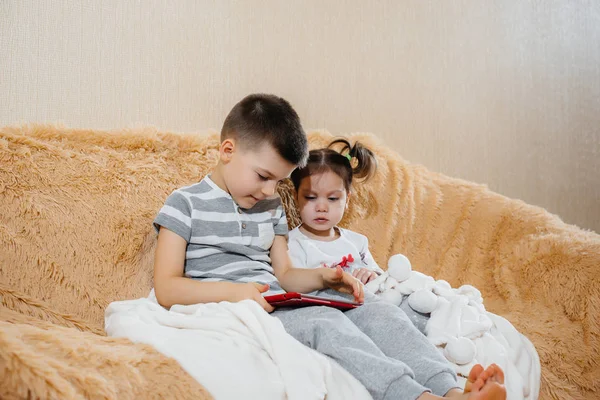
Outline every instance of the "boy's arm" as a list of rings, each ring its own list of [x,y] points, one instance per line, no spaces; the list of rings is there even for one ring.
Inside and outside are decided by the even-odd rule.
[[[288,237],[287,245],[288,251],[288,255],[290,259],[291,265],[297,268],[311,268],[311,266],[308,266],[306,249],[301,245],[299,241]]]
[[[355,278],[345,272],[339,267],[337,269],[325,268],[306,269],[302,268],[294,268],[289,257],[287,243],[285,237],[281,235],[276,235],[270,251],[270,255],[274,272],[283,289],[289,292],[295,292],[306,293],[327,288],[331,288],[341,292],[353,294],[356,300],[359,302],[364,302],[364,294],[362,284]]]
[[[175,304],[187,305],[192,304],[226,301],[235,302],[245,299],[252,299],[258,302],[263,308],[269,312],[273,309],[260,294],[268,290],[268,286],[256,283],[208,282],[203,282],[184,277],[184,266],[187,244],[186,240],[177,234],[161,226],[159,233],[154,264],[154,284],[155,294],[159,303],[164,307],[169,308]]]

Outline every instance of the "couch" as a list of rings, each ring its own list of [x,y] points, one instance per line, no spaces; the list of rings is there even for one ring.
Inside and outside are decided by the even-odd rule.
[[[57,126],[28,124],[0,128],[0,361],[0,399],[154,398],[209,399],[212,395],[174,362],[149,346],[106,336],[103,329],[104,310],[111,301],[146,297],[152,286],[152,264],[156,235],[150,223],[171,190],[197,181],[215,165],[219,151],[217,133],[185,134],[162,132],[152,127],[111,131],[73,129]],[[414,269],[447,281],[454,287],[467,283],[481,289],[487,309],[506,318],[535,344],[542,365],[541,399],[596,399],[600,397],[600,235],[565,223],[544,209],[491,192],[486,186],[446,176],[406,161],[371,134],[350,135],[375,150],[380,168],[375,178],[363,185],[358,184],[342,225],[368,235],[375,259],[385,268],[388,257],[399,252],[409,256]],[[289,181],[278,187],[286,208],[290,227],[299,224]],[[334,137],[326,131],[309,132],[310,147],[325,146]]]

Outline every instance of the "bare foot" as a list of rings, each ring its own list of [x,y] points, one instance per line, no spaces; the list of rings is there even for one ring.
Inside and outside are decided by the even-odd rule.
[[[478,374],[476,381],[481,378],[485,383],[489,380],[502,384],[504,383],[504,374],[502,369],[496,364],[490,364],[484,371],[481,367],[480,371],[483,370],[483,371]],[[477,364],[471,371],[469,378],[473,372],[477,367]]]
[[[501,368],[495,364],[492,364],[482,371],[481,366],[475,366],[471,371],[466,385],[465,386],[465,393],[467,393],[467,386],[469,389],[469,394],[468,399],[473,400],[506,400],[506,390],[504,386],[504,374]],[[477,377],[474,381],[471,379]],[[476,372],[480,372],[478,376]]]
[[[481,373],[484,372],[483,366],[479,364],[476,364],[471,370],[467,379],[464,390],[464,393],[468,393],[472,391],[472,386],[475,382]]]
[[[492,364],[485,369],[478,363],[471,369],[463,393],[458,389],[453,389],[444,396],[445,399],[464,400],[506,400],[506,390],[504,386],[504,374],[501,368],[495,364]],[[434,396],[424,396],[430,394],[425,394],[422,399],[437,399],[440,397]]]

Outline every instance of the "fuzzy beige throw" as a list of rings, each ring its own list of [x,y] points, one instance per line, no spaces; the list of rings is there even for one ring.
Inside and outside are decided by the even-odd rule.
[[[210,398],[209,394],[174,362],[147,346],[105,337],[102,330],[104,310],[111,301],[145,297],[152,285],[152,264],[155,236],[150,223],[171,190],[197,181],[213,167],[217,159],[218,135],[182,135],[146,129],[113,132],[74,130],[45,126],[0,128],[0,378],[0,398],[121,398]],[[488,310],[507,318],[536,345],[542,363],[542,399],[595,399],[600,397],[600,327],[600,236],[566,224],[543,209],[495,194],[486,187],[440,175],[406,162],[370,135],[355,136],[375,151],[379,161],[379,174],[365,186],[358,185],[342,225],[368,235],[375,258],[383,267],[391,254],[404,253],[410,258],[414,269],[458,286],[467,282],[481,289]],[[291,228],[298,222],[288,184],[279,189],[287,208]],[[327,132],[314,132],[309,135],[312,147],[325,146],[332,138]]]

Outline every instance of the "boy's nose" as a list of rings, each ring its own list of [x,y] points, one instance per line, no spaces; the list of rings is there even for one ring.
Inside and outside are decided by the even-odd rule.
[[[265,196],[270,196],[274,195],[276,189],[277,183],[278,182],[275,181],[271,182],[267,182],[263,187],[262,191]]]

